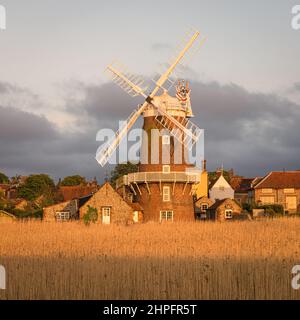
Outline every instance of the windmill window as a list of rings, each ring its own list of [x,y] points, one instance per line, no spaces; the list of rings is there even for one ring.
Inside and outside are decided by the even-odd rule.
[[[168,186],[164,186],[163,189],[163,201],[166,202],[170,201],[170,187]]]
[[[165,210],[167,211],[160,211],[160,222],[165,221],[173,221],[173,211],[169,210]]]
[[[169,145],[170,143],[170,136],[168,135],[163,135],[162,138],[162,144],[165,145]]]

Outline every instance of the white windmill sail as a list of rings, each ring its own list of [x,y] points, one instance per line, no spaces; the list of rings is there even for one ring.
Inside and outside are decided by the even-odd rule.
[[[183,59],[185,54],[193,45],[200,33],[197,31],[192,35],[173,61],[168,65],[167,69],[159,78],[155,83],[155,88],[148,96],[146,92],[148,87],[143,87],[144,81],[141,77],[134,75],[123,68],[123,70],[118,69],[115,65],[109,65],[106,70],[109,72],[114,82],[117,84],[130,95],[135,96],[142,95],[145,99],[144,103],[130,115],[125,124],[116,134],[115,137],[103,146],[97,152],[96,158],[100,165],[104,166],[127,133],[137,120],[139,116],[143,113],[145,109],[149,104],[156,108],[160,116],[156,118],[165,128],[170,129],[171,134],[181,142],[186,143],[191,141],[193,145],[199,138],[199,134],[197,131],[197,126],[188,121],[183,124],[178,121],[172,116],[158,105],[155,104],[153,100],[154,97],[160,89],[165,89],[163,86],[169,79],[176,67]]]
[[[165,83],[164,88],[168,92],[172,86],[176,83],[179,78],[181,78],[186,69],[187,66],[191,61],[195,55],[200,49],[206,40],[205,36],[201,38],[199,31],[191,29],[184,35],[175,48],[173,53],[167,63],[164,63],[159,66],[159,70],[155,74],[152,80],[155,83],[160,76],[165,73],[165,71],[170,67],[187,45],[189,46],[187,51],[186,49],[183,55],[176,65],[176,68],[173,69],[171,74],[169,74],[168,78]]]

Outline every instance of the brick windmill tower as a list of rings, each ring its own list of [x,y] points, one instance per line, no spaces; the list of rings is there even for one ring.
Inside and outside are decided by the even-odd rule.
[[[189,35],[188,39],[162,75],[158,79],[154,80],[155,86],[151,93],[146,93],[148,88],[143,88],[144,80],[129,73],[113,65],[108,65],[107,70],[115,82],[132,96],[142,95],[146,100],[129,117],[122,128],[116,133],[115,137],[98,150],[96,158],[99,163],[104,166],[125,136],[140,116],[144,118],[142,141],[140,155],[139,172],[131,173],[120,178],[117,182],[116,188],[125,197],[131,194],[144,209],[144,221],[191,221],[195,219],[192,193],[194,185],[200,182],[200,174],[193,165],[189,163],[188,152],[198,140],[202,131],[188,119],[193,116],[190,101],[190,91],[189,84],[183,80],[175,82],[170,76],[175,73],[175,69],[178,65],[182,65],[188,51],[195,50],[202,44],[203,40],[196,45],[200,33],[196,31]],[[168,92],[176,82],[176,96],[171,96]]]

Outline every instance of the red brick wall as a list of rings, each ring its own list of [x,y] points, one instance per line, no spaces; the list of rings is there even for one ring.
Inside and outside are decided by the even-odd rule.
[[[138,197],[137,195],[138,201],[143,208],[144,218],[145,222],[149,221],[153,221],[160,222],[160,210],[173,210],[174,222],[179,221],[194,221],[195,219],[193,200],[192,196],[190,194],[191,189],[191,185],[189,183],[186,187],[184,194],[183,195],[184,183],[176,183],[173,196],[173,184],[167,183],[161,183],[161,189],[164,186],[170,186],[171,193],[171,197],[169,202],[164,202],[163,199],[162,190],[160,193],[159,183],[152,183],[148,184],[151,192],[151,194],[148,193],[147,188],[145,184],[140,184],[139,187],[141,191],[141,196],[137,191]]]

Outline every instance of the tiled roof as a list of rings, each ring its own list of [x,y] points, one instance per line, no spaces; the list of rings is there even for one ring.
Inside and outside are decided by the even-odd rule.
[[[78,186],[61,186],[59,189],[59,190],[63,196],[64,201],[66,201],[83,197],[87,196],[97,191],[97,187],[93,186],[86,186],[80,185]]]
[[[5,191],[9,189],[10,187],[10,185],[8,184],[0,184],[0,188],[1,190],[5,190]]]
[[[142,206],[138,203],[134,202],[135,203],[131,203],[126,201],[133,209],[135,211],[143,211],[143,210]]]
[[[254,181],[254,178],[247,178],[237,177],[233,177],[230,182],[230,183],[232,187],[235,191],[236,193],[240,193],[247,192],[251,189],[252,182]]]
[[[227,199],[217,200],[216,200],[214,204],[209,207],[209,210],[215,210],[221,205],[226,202],[232,202],[238,205],[239,206],[241,205],[238,203],[233,199],[225,198]]]
[[[283,188],[291,188],[300,189],[300,171],[287,171],[285,172],[271,172],[264,178],[254,187],[255,189],[266,188],[282,189]]]

